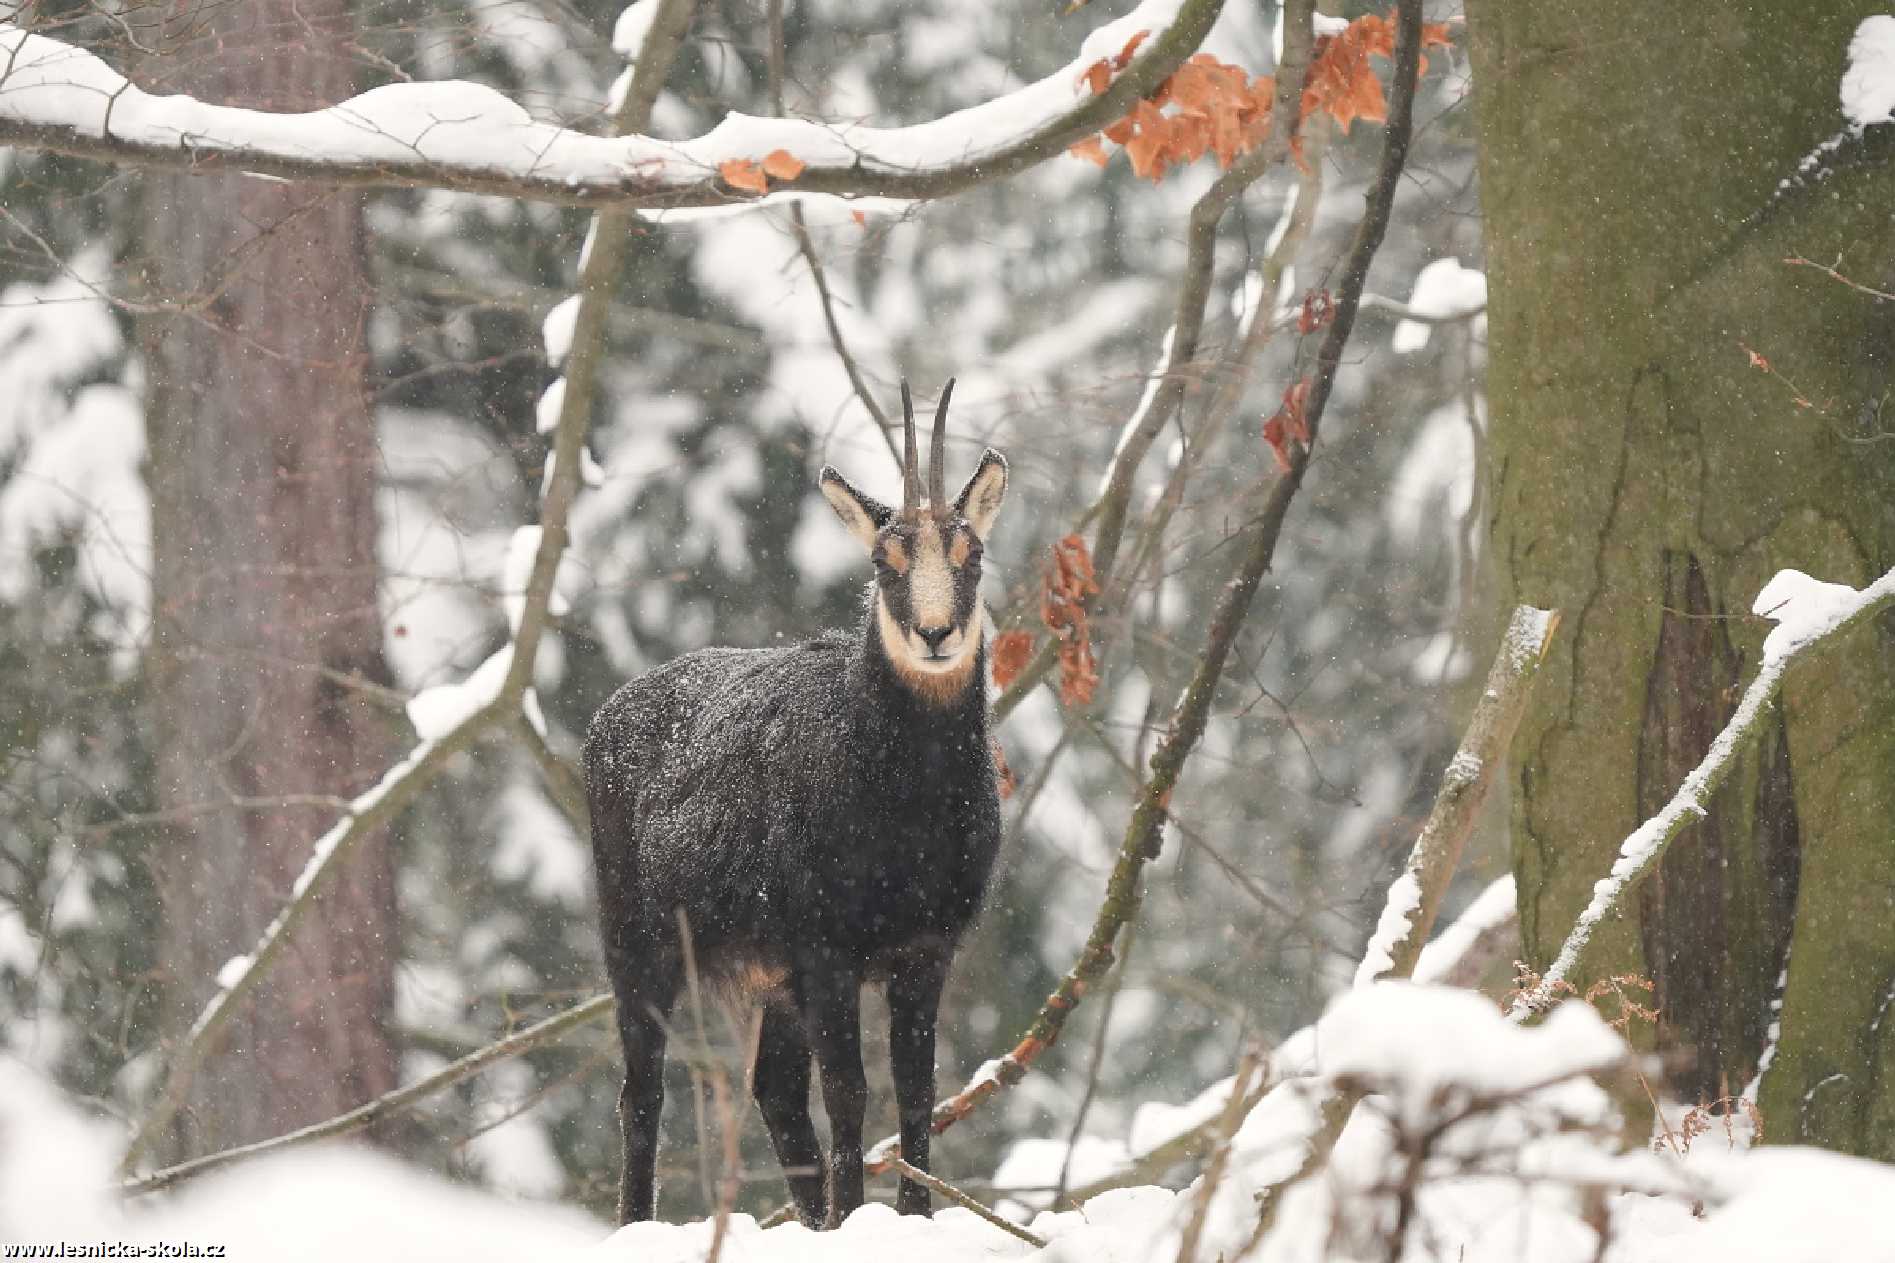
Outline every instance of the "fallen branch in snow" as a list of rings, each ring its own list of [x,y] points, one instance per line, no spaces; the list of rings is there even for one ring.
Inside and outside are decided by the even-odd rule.
[[[196,1158],[120,1184],[120,1191],[129,1197],[157,1192],[186,1180],[249,1159],[362,1130],[388,1116],[444,1090],[494,1064],[556,1041],[579,1026],[610,1016],[616,1003],[610,994],[602,994],[474,1052],[418,1080],[335,1117],[286,1134]]]
[[[513,637],[444,703],[437,697],[419,744],[312,846],[312,856],[286,901],[249,954],[232,959],[219,974],[217,989],[172,1054],[159,1095],[133,1131],[119,1166],[128,1175],[183,1105],[196,1074],[240,1003],[255,990],[323,889],[327,887],[362,840],[419,794],[450,759],[500,721],[537,715],[537,702],[528,694],[539,641],[553,603],[555,577],[567,537],[566,521],[578,488],[597,365],[603,350],[605,317],[616,282],[632,216],[622,211],[596,215],[581,262],[579,303],[566,362],[565,390],[553,441],[552,468],[543,497],[539,527],[537,545],[529,575],[511,617]],[[681,42],[696,0],[648,0],[660,6],[613,122],[624,132],[643,128]],[[9,77],[0,77],[0,120],[5,118]],[[425,693],[410,702],[410,715],[420,721]]]
[[[399,83],[380,87],[326,110],[292,115],[214,106],[187,97],[147,95],[86,51],[0,23],[0,144],[51,151],[123,165],[196,171],[224,170],[353,187],[423,187],[618,210],[722,206],[750,197],[719,174],[722,162],[759,160],[780,148],[803,165],[796,176],[775,180],[771,192],[932,199],[1005,178],[1045,161],[1123,116],[1194,53],[1221,11],[1223,0],[1146,0],[1137,9],[1091,33],[1076,60],[1054,74],[1000,97],[919,125],[888,129],[733,115],[702,138],[674,143],[635,134],[645,123],[602,138],[534,121],[519,104],[471,82]],[[1116,53],[1140,30],[1152,31],[1129,66],[1096,96],[1080,80],[1089,63]],[[646,38],[641,70],[664,41],[656,27]]]
[[[1138,471],[1155,440],[1182,402],[1191,379],[1214,273],[1217,228],[1226,210],[1254,182],[1289,155],[1301,121],[1301,101],[1313,38],[1313,4],[1292,4],[1285,8],[1283,53],[1277,67],[1271,135],[1259,147],[1223,173],[1194,204],[1188,219],[1187,257],[1171,326],[1160,353],[1160,362],[1120,436],[1097,499],[1080,523],[1097,519],[1090,557],[1100,593],[1089,601],[1090,612],[1121,599],[1127,584],[1114,585],[1116,563]],[[991,721],[1001,723],[1049,673],[1059,657],[1060,639],[1053,635],[1042,642],[1031,659],[994,701]]]
[[[889,1164],[903,1175],[938,1193],[998,1228],[1038,1249],[1045,1249],[1049,1242],[1019,1225],[1007,1220],[961,1190],[941,1179],[914,1166],[898,1156],[889,1159]]]
[[[1516,999],[1508,1015],[1519,1022],[1550,1006],[1569,986],[1570,975],[1600,922],[1650,873],[1672,841],[1689,825],[1705,816],[1711,798],[1736,762],[1737,755],[1761,732],[1761,721],[1780,690],[1785,673],[1794,662],[1895,603],[1895,569],[1860,591],[1833,584],[1820,583],[1794,570],[1783,570],[1768,582],[1753,603],[1753,612],[1776,620],[1780,625],[1766,637],[1760,669],[1736,709],[1703,758],[1661,810],[1626,837],[1610,873],[1595,885],[1592,898],[1562,945],[1550,969]]]
[[[1407,866],[1391,886],[1384,909],[1354,979],[1358,988],[1388,977],[1411,977],[1472,830],[1524,712],[1532,683],[1560,620],[1557,612],[1521,605],[1514,610],[1484,688],[1458,750],[1449,763],[1428,818],[1415,841]]]

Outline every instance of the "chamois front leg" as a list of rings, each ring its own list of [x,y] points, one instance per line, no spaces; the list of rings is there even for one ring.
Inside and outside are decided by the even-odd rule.
[[[947,957],[930,953],[906,958],[894,970],[888,986],[892,1070],[898,1110],[900,1142],[904,1159],[919,1169],[929,1170],[935,1079],[936,1024],[939,1004],[949,964]],[[899,1214],[930,1214],[930,1194],[928,1188],[905,1177],[900,1182],[896,1205]]]
[[[819,1229],[825,1220],[827,1206],[822,1155],[811,1118],[809,1097],[811,1052],[798,1014],[773,1004],[765,1009],[754,1075],[754,1093],[800,1217],[806,1226]]]
[[[826,1227],[834,1228],[862,1204],[864,1193],[863,1146],[862,1139],[867,1089],[860,1048],[860,976],[854,964],[825,952],[808,961],[802,968],[799,989],[806,1029],[821,1075],[825,1106],[830,1120],[829,1188]]]

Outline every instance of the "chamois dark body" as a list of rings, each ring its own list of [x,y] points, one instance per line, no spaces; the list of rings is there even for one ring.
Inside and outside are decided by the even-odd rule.
[[[954,952],[980,907],[1001,834],[988,726],[977,602],[978,540],[965,516],[896,516],[825,469],[824,492],[870,549],[879,571],[861,627],[777,650],[710,649],[686,655],[623,685],[592,720],[585,757],[606,965],[615,991],[627,1073],[619,1108],[625,1148],[620,1220],[651,1217],[666,1021],[685,979],[685,932],[702,979],[756,997],[765,1007],[753,1088],[800,1213],[808,1224],[836,1223],[862,1202],[864,1082],[858,1004],[864,982],[888,983],[894,1076],[904,1156],[925,1167],[934,1094],[935,1012]],[[995,488],[972,508],[983,531],[1004,492],[1005,462],[992,452],[954,506],[959,515],[983,479]],[[832,1137],[826,1178],[809,1110],[811,1053],[819,1064]],[[896,1203],[905,1214],[928,1211],[928,1190],[904,1179]],[[937,565],[919,599],[931,621],[915,622],[909,579]]]

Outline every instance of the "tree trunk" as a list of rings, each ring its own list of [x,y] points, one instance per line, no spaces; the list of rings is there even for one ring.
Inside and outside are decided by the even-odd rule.
[[[154,626],[150,710],[158,746],[161,805],[183,815],[154,860],[160,879],[172,1033],[180,1032],[205,1001],[220,966],[253,943],[308,860],[310,839],[335,816],[334,806],[272,802],[286,796],[355,794],[393,760],[393,729],[350,688],[351,677],[385,681],[376,593],[375,441],[366,382],[364,327],[369,308],[360,195],[220,175],[151,178],[142,241],[148,285],[175,307],[140,319],[146,365],[154,548]],[[374,839],[306,926],[201,1075],[172,1146],[194,1153],[255,1139],[330,1115],[394,1086],[396,1065],[386,1028],[397,945],[393,876],[385,839]],[[282,111],[330,105],[355,91],[347,0],[250,0],[171,9],[142,86]]]
[[[1766,624],[1747,614],[1755,592],[1781,566],[1858,586],[1895,563],[1895,421],[1884,417],[1893,306],[1784,259],[1805,254],[1884,290],[1895,277],[1895,229],[1886,212],[1895,183],[1885,165],[1857,164],[1812,187],[1772,196],[1806,153],[1841,127],[1836,90],[1856,22],[1885,7],[1865,0],[1667,5],[1635,1],[1470,0],[1469,9],[1490,272],[1493,534],[1507,600],[1563,608],[1566,628],[1515,745],[1514,858],[1527,960],[1544,969],[1628,831],[1662,802],[1703,754],[1754,667]],[[1596,939],[1577,985],[1632,971],[1656,981],[1660,1043],[1696,1053],[1673,1088],[1705,1100],[1741,1090],[1758,1069],[1787,947],[1782,1033],[1761,1096],[1766,1136],[1895,1158],[1895,1068],[1895,1021],[1883,1021],[1894,971],[1895,638],[1886,619],[1791,676],[1778,720],[1702,821],[1678,841],[1621,922]]]

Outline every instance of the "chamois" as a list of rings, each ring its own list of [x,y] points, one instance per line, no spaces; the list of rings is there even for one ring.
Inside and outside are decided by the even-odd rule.
[[[818,488],[875,565],[863,620],[853,634],[833,631],[790,649],[708,649],[686,654],[625,684],[600,709],[587,730],[585,764],[606,967],[613,986],[627,1075],[618,1105],[624,1150],[619,1216],[622,1223],[651,1218],[667,1019],[683,979],[685,933],[702,977],[752,995],[764,1006],[753,1091],[801,1218],[811,1227],[834,1226],[862,1203],[865,1090],[858,1007],[864,982],[886,982],[891,1016],[891,1058],[904,1156],[919,1168],[928,1164],[938,1003],[954,952],[981,904],[1001,834],[989,735],[979,585],[983,544],[1007,491],[1007,461],[991,447],[952,503],[944,495],[945,423],[951,379],[935,413],[926,501],[921,498],[912,403],[904,381],[904,494],[899,512],[876,502],[825,465]],[[827,1176],[809,1110],[812,1051],[831,1124]],[[904,1177],[896,1201],[901,1214],[929,1214],[929,1190]]]

